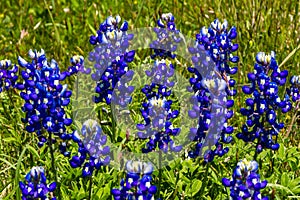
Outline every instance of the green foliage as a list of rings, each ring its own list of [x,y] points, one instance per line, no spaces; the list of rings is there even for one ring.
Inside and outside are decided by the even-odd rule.
[[[100,23],[110,14],[114,15],[118,14],[129,22],[130,28],[154,26],[160,12],[172,12],[176,19],[178,29],[192,39],[202,26],[208,26],[210,22],[216,18],[227,19],[230,25],[237,25],[239,49],[237,54],[240,58],[238,75],[234,76],[238,81],[238,93],[241,93],[240,85],[245,83],[247,74],[253,66],[255,54],[259,51],[267,51],[274,50],[277,54],[277,59],[279,63],[288,58],[281,68],[288,69],[291,74],[300,74],[300,55],[297,51],[300,43],[299,39],[300,25],[299,0],[292,0],[284,3],[278,0],[260,1],[256,0],[250,1],[245,0],[237,1],[194,1],[190,0],[170,1],[165,0],[159,1],[115,0],[94,2],[90,0],[80,1],[72,0],[16,1],[2,0],[0,6],[0,51],[0,59],[10,58],[13,63],[17,63],[17,55],[25,56],[29,49],[44,49],[49,57],[56,59],[61,69],[66,69],[69,65],[69,59],[72,55],[79,54],[85,56],[92,48],[88,41],[90,35],[94,34]],[[53,174],[50,170],[51,166],[50,156],[46,147],[38,148],[36,137],[24,131],[24,124],[20,121],[24,114],[21,110],[22,101],[18,96],[18,92],[13,90],[7,93],[0,93],[0,199],[20,199],[20,192],[18,184],[30,168],[36,165],[43,165],[53,181]],[[202,160],[177,160],[169,166],[163,168],[161,196],[165,199],[229,199],[229,192],[222,186],[221,177],[231,177],[232,170],[238,160],[246,157],[251,159],[253,155],[253,145],[236,141],[230,147],[229,153],[223,158],[218,158],[208,167],[204,165]],[[300,181],[299,120],[291,124],[291,114],[286,117],[286,128],[292,126],[290,135],[287,139],[285,130],[280,135],[280,148],[277,153],[267,150],[263,151],[257,158],[260,168],[261,178],[268,180],[269,184],[262,194],[274,199],[300,199]],[[87,199],[89,179],[81,179],[81,169],[71,169],[66,158],[56,152],[55,156],[57,165],[61,192],[63,199]],[[118,186],[120,180],[123,175],[120,171],[107,167],[96,173],[93,179],[93,199],[111,199],[110,190]],[[231,121],[238,132],[244,119],[237,111],[243,104],[245,96],[237,95],[234,108],[236,115]],[[133,141],[125,144],[125,135],[124,131],[116,135],[110,133],[111,138],[122,148],[124,144],[130,149],[140,148],[143,144],[137,144]],[[101,121],[110,121],[110,107],[104,112],[101,105],[94,108],[94,112],[104,117]],[[139,52],[137,60],[130,67],[135,67],[141,65],[147,52]],[[132,116],[135,121],[141,120],[138,111],[138,104],[133,104],[131,109],[137,113]],[[113,129],[109,124],[104,126],[103,130],[108,133]],[[154,184],[158,183],[158,171],[155,171]],[[141,100],[141,94],[135,94],[134,99]],[[67,80],[68,84],[73,84],[75,80]],[[71,115],[71,106],[67,112]],[[75,153],[76,146],[71,147]],[[75,122],[76,126],[80,124]]]

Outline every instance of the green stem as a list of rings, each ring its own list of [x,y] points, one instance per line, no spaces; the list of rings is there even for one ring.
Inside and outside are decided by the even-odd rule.
[[[298,115],[297,115],[299,107],[300,107],[300,101],[298,101],[296,106],[295,108],[295,112],[293,116],[290,124],[286,132],[285,137],[286,138],[288,138],[292,130],[293,125],[294,125]],[[292,138],[293,140],[293,135]]]
[[[61,196],[60,185],[58,181],[57,174],[57,172],[55,164],[54,151],[52,145],[52,134],[53,133],[49,132],[48,144],[50,149],[51,159],[51,167],[55,177],[54,176],[55,180],[55,181],[57,185],[57,190],[55,191],[59,191],[56,193],[58,193],[58,197],[60,197],[57,199],[62,199]]]
[[[176,199],[175,198],[178,192],[178,183],[180,176],[180,170],[174,170],[175,174],[176,174],[175,189],[172,196],[172,199]],[[180,165],[179,162],[178,164],[176,159],[175,163],[176,161],[176,169],[178,169],[178,165]]]
[[[275,158],[276,157],[272,156],[272,161],[271,174],[273,174],[274,170]],[[276,154],[274,153],[276,152],[272,151],[273,154]]]
[[[205,188],[207,184],[208,171],[209,169],[210,163],[208,163],[207,162],[206,167],[204,178],[203,183],[202,185],[199,193],[201,195],[198,197],[203,197],[203,195]]]
[[[89,193],[88,200],[91,200],[92,198],[92,192],[93,178],[93,172],[91,176],[90,175],[89,186]]]
[[[255,161],[256,161],[258,153],[257,152],[257,148],[259,144],[260,143],[257,143],[254,156],[253,159]]]
[[[51,22],[52,22],[55,34],[56,40],[60,48],[59,49],[59,53],[61,53],[62,45],[60,38],[60,35],[55,22],[52,14],[50,10],[46,0],[44,0],[44,3],[45,5],[51,20]]]
[[[158,191],[159,199],[161,196],[160,191],[161,193],[161,188],[162,174],[162,153],[160,149],[159,151],[159,175],[158,176],[159,180],[158,187]]]

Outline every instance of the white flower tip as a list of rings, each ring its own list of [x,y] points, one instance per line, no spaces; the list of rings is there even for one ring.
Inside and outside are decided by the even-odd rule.
[[[20,56],[18,56],[18,61],[21,66],[24,67],[26,66],[28,62]]]
[[[32,49],[30,49],[28,53],[29,57],[32,59],[34,59],[36,54],[35,55],[35,51],[34,53]]]
[[[116,17],[116,21],[117,25],[119,22],[120,24],[121,18],[118,14]]]

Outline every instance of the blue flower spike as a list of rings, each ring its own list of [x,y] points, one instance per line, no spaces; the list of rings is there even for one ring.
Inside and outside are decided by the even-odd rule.
[[[247,161],[246,159],[242,159],[244,160],[239,161],[236,167],[233,172],[232,177],[231,179],[223,178],[222,181],[223,185],[230,188],[230,196],[232,200],[243,200],[241,199],[250,200],[268,200],[269,198],[265,196],[261,196],[260,190],[265,188],[267,186],[267,182],[266,180],[262,181],[260,180],[260,176],[257,172],[258,168],[258,163],[255,161]]]
[[[113,101],[118,104],[122,106],[127,103],[117,98],[113,99],[112,95],[115,88],[118,87],[118,83],[121,79],[124,74],[129,77],[133,75],[133,71],[128,69],[128,64],[134,60],[135,52],[134,50],[128,52],[128,48],[132,39],[135,35],[127,33],[128,27],[128,22],[124,21],[121,25],[121,18],[118,14],[115,18],[110,16],[102,23],[97,31],[97,35],[92,35],[90,38],[90,43],[94,46],[94,50],[89,54],[89,60],[94,63],[94,67],[96,71],[91,75],[93,80],[96,81],[97,87],[96,85],[95,91],[98,95],[94,96],[94,103],[105,102],[109,105]],[[130,98],[131,92],[131,88],[124,93],[125,96],[120,98],[123,99]],[[122,82],[120,88],[126,84]]]
[[[293,102],[299,102],[300,100],[300,75],[297,76],[295,75],[290,78],[290,84],[291,86],[287,89],[287,93],[291,98]]]
[[[141,139],[147,140],[146,147],[142,149],[143,154],[159,150],[163,151],[164,153],[171,152],[178,152],[182,150],[182,145],[176,145],[174,140],[176,136],[178,136],[181,130],[180,128],[175,128],[172,123],[179,115],[179,111],[171,109],[173,101],[168,99],[172,92],[172,87],[174,86],[175,82],[171,80],[175,72],[175,68],[171,61],[175,58],[176,43],[180,42],[179,32],[175,27],[175,17],[170,13],[162,14],[160,19],[157,23],[158,27],[153,29],[157,36],[157,39],[150,44],[150,48],[155,52],[151,57],[154,61],[151,70],[145,70],[145,74],[150,78],[151,82],[150,84],[146,84],[141,90],[146,97],[145,101],[142,103],[142,107],[140,110],[143,117],[143,123],[137,124],[136,127],[138,130],[137,136]]]
[[[153,83],[150,86],[146,85],[141,91],[146,95],[147,101],[142,104],[143,108],[141,110],[142,115],[144,119],[144,123],[140,124],[136,126],[139,131],[137,136],[141,139],[147,139],[148,141],[145,148],[141,149],[145,153],[155,151],[157,148],[161,150],[165,153],[169,151],[178,152],[182,149],[182,145],[175,146],[174,139],[180,132],[180,128],[174,128],[172,124],[173,119],[177,118],[179,114],[179,110],[172,110],[171,106],[172,104],[172,100],[167,100],[168,96],[171,94],[171,90],[168,91],[166,87],[160,85],[157,92],[156,90],[157,85]]]
[[[16,65],[12,66],[12,64],[10,60],[1,60],[0,63],[0,93],[4,90],[9,90],[10,88],[14,88],[17,80],[18,78],[17,74],[18,70],[18,68]]]
[[[152,180],[152,177],[153,167],[151,163],[146,163],[138,161],[133,161],[129,160],[126,164],[126,178],[121,180],[119,189],[112,189],[112,191],[111,192],[115,200],[120,200],[141,199],[154,200],[154,195],[155,195],[157,191],[157,187],[156,186],[151,184]]]
[[[81,132],[77,130],[73,132],[72,136],[72,140],[78,144],[78,154],[73,156],[69,162],[72,168],[78,168],[82,167],[82,177],[92,176],[94,169],[99,170],[101,166],[107,166],[110,162],[110,148],[106,145],[107,141],[107,136],[103,134],[102,130],[98,123],[94,120],[88,120],[84,122]]]
[[[89,68],[85,68],[84,64],[84,60],[83,56],[77,55],[76,55],[72,57],[71,58],[70,60],[71,66],[68,67],[68,76],[70,76],[74,74],[77,74],[79,72],[85,74],[89,74],[91,73],[91,69]]]
[[[48,199],[52,200],[56,200],[56,197],[54,197],[53,192],[55,191],[56,187],[56,182],[52,182],[51,184],[47,184],[47,181],[44,168],[42,167],[33,167],[30,171],[25,177],[25,181],[24,182],[20,181],[19,184],[22,194],[22,200],[26,200],[41,199],[45,200]]]
[[[37,134],[39,141],[38,145],[41,147],[47,140],[46,132],[53,134],[64,141],[70,139],[70,134],[66,134],[66,127],[71,125],[72,120],[66,116],[65,107],[69,105],[72,92],[68,88],[66,84],[62,86],[61,82],[67,77],[67,72],[60,72],[59,66],[55,60],[48,61],[43,48],[41,51],[29,50],[29,56],[32,61],[28,62],[20,56],[18,59],[19,64],[22,68],[21,74],[24,81],[15,85],[17,89],[21,90],[20,95],[25,102],[22,109],[26,114],[24,119],[22,119],[23,123],[26,123],[26,130],[31,133],[34,132]],[[68,156],[70,152],[63,151],[64,156]],[[61,150],[66,150],[66,149],[61,146]],[[57,140],[53,136],[52,140]]]
[[[152,57],[150,58],[155,59],[156,57],[166,59],[164,58],[169,58],[174,59],[176,56],[175,52],[177,48],[178,43],[179,43],[183,40],[180,36],[180,31],[176,29],[175,19],[172,13],[165,13],[160,16],[162,17],[157,21],[157,23],[158,27],[153,28],[153,30],[157,36],[157,39],[153,41],[150,45],[150,47],[154,52],[154,54],[150,56]]]
[[[232,89],[235,85],[236,81],[229,76],[233,75],[237,73],[237,66],[230,66],[235,64],[239,61],[239,57],[233,54],[238,50],[238,45],[232,41],[237,37],[236,27],[228,28],[228,23],[226,20],[222,23],[216,18],[209,27],[203,27],[197,35],[196,33],[196,40],[194,46],[189,47],[189,51],[192,56],[191,59],[194,66],[188,68],[189,72],[194,74],[194,77],[190,78],[190,82],[191,86],[187,90],[195,93],[191,100],[193,104],[193,109],[189,111],[189,117],[199,119],[197,127],[192,127],[190,131],[189,138],[196,143],[194,147],[189,153],[189,157],[194,158],[201,155],[201,149],[206,145],[203,145],[204,141],[214,141],[215,145],[214,149],[208,149],[204,154],[204,158],[205,162],[213,161],[215,155],[222,156],[228,152],[229,148],[222,145],[231,143],[232,139],[233,127],[228,124],[228,121],[233,117],[234,113],[230,108],[234,105],[234,101],[227,97],[235,96],[237,92],[236,89]],[[222,109],[222,112],[216,113],[219,115],[224,114],[226,117],[223,129],[216,131],[216,135],[207,135],[209,128],[214,127],[212,120],[210,120],[215,118],[211,114],[212,108],[217,105],[224,107],[226,104],[227,109]],[[206,79],[213,84],[218,85],[220,93],[223,90],[227,93],[220,96],[213,99],[220,101],[212,105],[212,97],[215,89],[212,87],[207,87]],[[225,81],[218,84],[220,78]],[[215,66],[210,66],[212,62]],[[228,100],[223,102],[223,98]],[[213,138],[206,138],[208,137],[215,137]]]
[[[246,123],[243,126],[241,132],[237,134],[237,137],[245,142],[256,142],[256,150],[258,154],[264,149],[278,150],[279,146],[277,139],[279,133],[284,127],[284,123],[279,121],[277,116],[279,111],[285,113],[291,110],[291,103],[287,97],[281,99],[279,96],[279,88],[285,84],[288,74],[288,70],[280,70],[276,61],[274,52],[267,54],[264,52],[259,52],[256,57],[256,62],[254,66],[254,71],[248,74],[248,79],[251,85],[245,85],[242,89],[245,94],[251,95],[251,97],[245,100],[247,107],[240,109],[241,114],[247,117]]]

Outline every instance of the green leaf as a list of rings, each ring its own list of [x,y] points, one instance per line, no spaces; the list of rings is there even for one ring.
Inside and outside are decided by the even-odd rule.
[[[297,187],[295,186],[300,187],[300,177],[297,178],[291,181],[289,181],[288,187],[290,188],[294,188]]]
[[[192,185],[191,189],[192,193],[193,198],[199,191],[201,189],[202,183],[200,180],[196,179],[194,179]]]
[[[282,185],[270,183],[268,183],[267,186],[268,187],[281,189],[294,196],[296,195],[288,188]]]
[[[93,26],[89,23],[88,24],[89,28],[94,35],[97,35],[97,33]]]
[[[7,137],[9,138],[4,138],[3,141],[8,143],[13,142],[17,142],[17,139],[13,137]]]
[[[19,178],[21,164],[23,159],[23,157],[28,147],[28,145],[26,146],[25,147],[21,153],[17,162],[16,174],[15,179],[15,188],[18,188],[19,187],[20,176]],[[21,196],[20,191],[21,190],[17,189],[16,195],[17,199],[21,199]]]
[[[288,185],[289,178],[286,172],[284,172],[281,176],[281,185],[286,186]]]
[[[33,154],[34,154],[35,157],[40,158],[40,156],[38,152],[37,152],[35,148],[29,145],[27,147],[29,151]]]
[[[281,160],[284,160],[285,156],[284,151],[284,146],[285,145],[281,144],[279,150],[278,151],[278,155]]]
[[[181,179],[184,183],[185,181],[185,184],[188,184],[190,181],[190,179],[183,175],[182,174]]]

